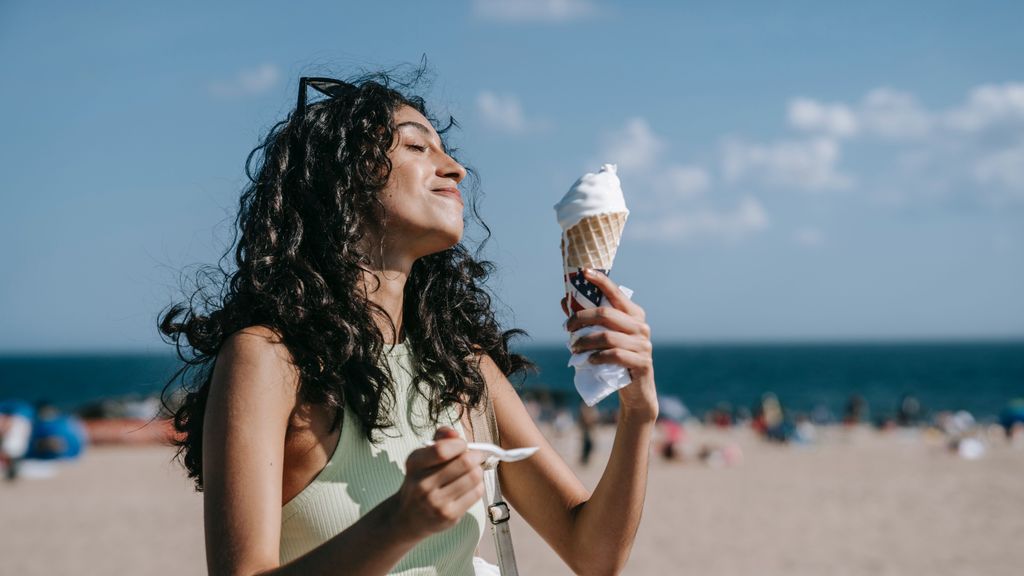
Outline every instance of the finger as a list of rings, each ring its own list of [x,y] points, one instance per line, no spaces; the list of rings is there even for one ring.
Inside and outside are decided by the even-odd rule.
[[[481,500],[485,494],[483,482],[482,481],[474,484],[461,494],[455,502],[456,509],[460,510],[464,513],[477,502]]]
[[[442,488],[464,476],[471,473],[475,470],[482,472],[478,457],[468,452],[431,471],[428,477],[424,478],[425,486],[430,489],[437,488]]]
[[[618,348],[613,348],[599,351],[594,353],[589,357],[588,362],[595,364],[615,364],[630,369],[648,369],[651,365],[651,356],[631,351]]]
[[[474,485],[483,481],[483,470],[478,466],[474,466],[457,476],[441,486],[438,492],[445,498],[454,499],[459,497],[466,492],[472,489]]]
[[[434,437],[434,441],[449,438],[454,438],[459,437],[458,432],[453,428],[449,426],[442,426],[436,430]]]
[[[408,474],[427,472],[431,469],[450,461],[466,451],[466,443],[461,437],[438,440],[431,446],[424,447],[412,451],[406,461],[406,469]]]
[[[612,330],[629,334],[644,334],[646,325],[636,318],[620,310],[607,306],[600,307],[578,311],[566,322],[567,331],[573,332],[585,326],[600,325]]]
[[[572,346],[572,352],[578,353],[590,350],[600,350],[614,348],[619,348],[640,353],[650,353],[651,345],[649,340],[640,336],[607,330],[586,335],[576,339]]]
[[[566,316],[571,316],[568,306],[568,297],[566,296],[562,298],[561,303],[561,307]]]
[[[484,490],[482,482],[471,487],[456,498],[447,501],[446,507],[447,509],[446,513],[454,522],[458,523],[470,508],[483,498]]]
[[[407,473],[423,472],[447,462],[465,452],[466,448],[465,440],[450,426],[442,426],[436,430],[434,437],[434,445],[415,450],[411,453],[406,463]]]
[[[642,317],[643,309],[636,304],[630,301],[613,281],[605,274],[594,269],[586,268],[583,273],[586,279],[599,288],[606,299],[611,306],[624,312],[631,315]]]

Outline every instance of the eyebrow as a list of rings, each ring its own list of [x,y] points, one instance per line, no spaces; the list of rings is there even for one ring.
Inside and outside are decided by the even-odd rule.
[[[433,135],[427,127],[422,124],[418,122],[412,121],[407,121],[401,123],[396,126],[396,128],[400,129],[407,126],[416,128],[417,130],[421,132],[428,137]]]
[[[431,130],[421,123],[414,121],[406,121],[396,125],[396,129],[400,129],[406,127],[412,127],[416,129],[429,139],[433,139],[434,134]],[[441,149],[447,153],[447,149],[442,140],[440,143]]]

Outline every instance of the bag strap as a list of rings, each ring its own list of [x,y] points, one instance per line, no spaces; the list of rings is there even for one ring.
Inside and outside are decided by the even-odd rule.
[[[486,511],[490,522],[491,531],[497,553],[500,572],[502,576],[518,576],[510,530],[509,521],[511,516],[509,507],[503,499],[497,474],[498,458],[490,457],[483,463]],[[489,394],[485,394],[482,410],[470,410],[470,422],[474,440],[499,444],[498,430],[493,407]]]

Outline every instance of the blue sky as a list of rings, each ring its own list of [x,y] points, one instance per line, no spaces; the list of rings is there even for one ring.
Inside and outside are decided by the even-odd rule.
[[[656,341],[780,340],[1023,337],[1024,325],[1024,36],[1018,33],[1024,10],[1014,2],[772,3],[529,0],[516,3],[479,0],[458,2],[305,3],[301,8],[267,3],[177,3],[172,9],[129,2],[6,2],[0,5],[0,90],[1,243],[5,268],[0,286],[0,351],[162,350],[155,326],[158,311],[177,297],[178,275],[186,265],[213,262],[224,248],[243,178],[242,163],[263,132],[293,106],[298,75],[347,75],[359,69],[414,63],[425,53],[435,75],[427,98],[439,115],[453,114],[463,127],[455,136],[461,157],[481,175],[482,212],[494,233],[485,253],[500,266],[492,284],[508,323],[528,329],[537,343],[561,340],[559,232],[551,206],[581,173],[615,161],[632,211],[613,274],[647,309]]]

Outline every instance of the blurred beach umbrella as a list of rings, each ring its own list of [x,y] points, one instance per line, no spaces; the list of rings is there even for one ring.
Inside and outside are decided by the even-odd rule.
[[[683,402],[677,396],[658,396],[659,408],[659,415],[663,417],[678,421],[684,421],[689,415],[689,411]]]

